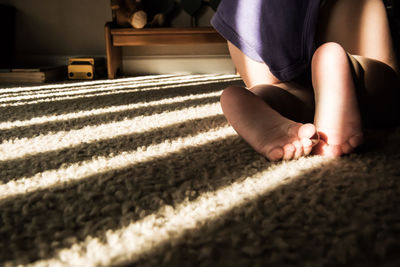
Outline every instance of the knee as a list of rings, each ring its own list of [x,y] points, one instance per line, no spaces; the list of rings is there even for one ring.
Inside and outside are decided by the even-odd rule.
[[[220,101],[221,105],[229,105],[233,104],[232,102],[239,97],[243,90],[247,90],[247,89],[237,86],[230,86],[223,90],[223,91],[220,97]]]
[[[327,42],[317,48],[312,58],[312,67],[314,68],[319,65],[323,65],[328,64],[330,65],[335,63],[336,62],[343,62],[343,60],[347,60],[347,53],[343,47],[339,44],[334,42]]]

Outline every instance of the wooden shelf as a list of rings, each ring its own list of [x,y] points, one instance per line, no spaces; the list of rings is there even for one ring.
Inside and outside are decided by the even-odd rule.
[[[105,33],[107,56],[108,78],[116,78],[117,72],[121,71],[122,59],[121,47],[128,46],[170,45],[189,44],[223,43],[227,41],[221,36],[211,27],[181,28],[147,28],[143,29],[123,28],[112,28],[112,22],[107,22],[105,26]]]

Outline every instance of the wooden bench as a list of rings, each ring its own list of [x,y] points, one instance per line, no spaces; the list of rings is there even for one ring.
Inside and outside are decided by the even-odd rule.
[[[107,22],[105,26],[105,34],[108,78],[116,78],[117,74],[122,72],[122,47],[127,46],[138,46],[161,45],[192,44],[219,43],[224,43],[227,41],[221,36],[211,27],[176,28],[146,28],[142,29],[126,28],[112,28],[113,22]]]

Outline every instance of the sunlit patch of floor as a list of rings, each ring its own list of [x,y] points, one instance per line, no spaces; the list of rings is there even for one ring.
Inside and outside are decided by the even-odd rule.
[[[0,200],[6,199],[17,195],[36,191],[37,190],[51,187],[55,185],[62,185],[63,183],[80,180],[95,174],[100,174],[108,171],[121,169],[136,164],[146,162],[158,157],[164,157],[170,154],[179,152],[192,147],[199,146],[227,138],[227,137],[237,135],[231,127],[227,126],[219,129],[215,129],[189,137],[181,137],[170,140],[166,139],[163,143],[148,146],[144,148],[141,147],[134,151],[128,152],[124,152],[118,155],[107,157],[95,157],[90,160],[74,164],[54,170],[45,171],[37,174],[32,177],[24,177],[9,182],[0,186]]]
[[[135,77],[112,79],[100,80],[86,81],[70,82],[66,83],[32,86],[28,86],[7,88],[3,88],[0,92],[0,96],[20,95],[25,94],[33,94],[37,93],[58,91],[67,90],[72,90],[83,87],[86,88],[95,88],[105,86],[120,84],[129,84],[135,86],[144,84],[161,83],[165,80],[167,82],[171,80],[179,81],[180,80],[184,81],[192,79],[200,78],[221,79],[231,77],[239,77],[236,75],[232,75],[228,74],[224,75],[214,74],[185,75],[182,74],[170,74],[166,75],[148,75]]]
[[[93,88],[81,87],[71,89],[66,91],[62,90],[49,90],[39,91],[32,94],[23,93],[8,95],[2,95],[0,99],[0,107],[17,106],[28,104],[42,103],[51,101],[72,100],[72,99],[85,98],[96,96],[102,96],[120,93],[130,93],[134,92],[165,89],[186,86],[204,85],[219,82],[239,81],[238,77],[234,75],[223,75],[225,76],[207,77],[190,77],[184,76],[184,78],[177,79],[145,82],[140,83],[136,82],[133,84],[129,82],[123,83],[119,83],[111,85],[107,84]]]
[[[30,155],[52,151],[74,146],[84,143],[89,143],[112,138],[124,135],[143,132],[164,127],[184,121],[203,118],[223,113],[218,103],[214,104],[207,104],[193,108],[185,108],[180,110],[167,112],[145,116],[140,116],[130,119],[93,126],[87,126],[79,130],[62,131],[32,138],[26,138],[6,140],[0,145],[0,161],[10,160]]]
[[[140,82],[152,80],[159,80],[173,77],[182,76],[178,74],[168,74],[164,75],[150,75],[133,77],[113,79],[100,80],[82,81],[78,81],[65,83],[53,84],[55,83],[40,85],[8,87],[2,88],[0,95],[7,93],[13,93],[30,92],[39,90],[40,91],[48,89],[55,89],[76,87],[85,86],[92,86],[106,84],[112,84],[122,82]]]
[[[142,102],[133,104],[113,106],[105,108],[94,109],[86,111],[80,111],[59,115],[37,117],[27,120],[21,120],[5,122],[0,122],[0,130],[13,129],[13,128],[30,126],[43,124],[53,122],[58,122],[65,121],[93,116],[98,115],[104,115],[117,112],[129,111],[133,111],[136,109],[138,109],[151,106],[155,107],[161,105],[184,103],[185,101],[194,100],[219,96],[222,92],[218,91],[216,92],[208,93],[192,95],[175,97],[171,98],[165,98],[161,100]]]
[[[225,214],[233,209],[255,200],[273,190],[278,186],[293,182],[296,178],[304,172],[321,166],[329,162],[329,158],[314,157],[288,162],[282,162],[243,180],[232,184],[213,192],[209,192],[199,196],[194,202],[186,201],[174,208],[170,206],[164,206],[157,212],[118,230],[107,230],[105,242],[96,237],[87,237],[85,241],[59,251],[54,258],[36,262],[32,266],[56,266],[60,265],[77,266],[107,266],[134,262],[147,255],[157,250],[158,247],[166,243],[174,244],[179,243],[182,236],[190,230],[195,231],[208,224],[222,220]]]

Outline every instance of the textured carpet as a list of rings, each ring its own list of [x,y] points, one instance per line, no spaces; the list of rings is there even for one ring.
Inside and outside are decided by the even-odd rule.
[[[256,153],[236,135],[224,119],[218,103],[221,90],[231,84],[243,84],[236,75],[163,75],[88,82],[5,88],[0,89],[0,265],[10,266],[30,264],[36,266],[330,266],[400,266],[400,128],[367,132],[367,143],[355,153],[335,160],[313,156],[287,162],[271,163]]]

